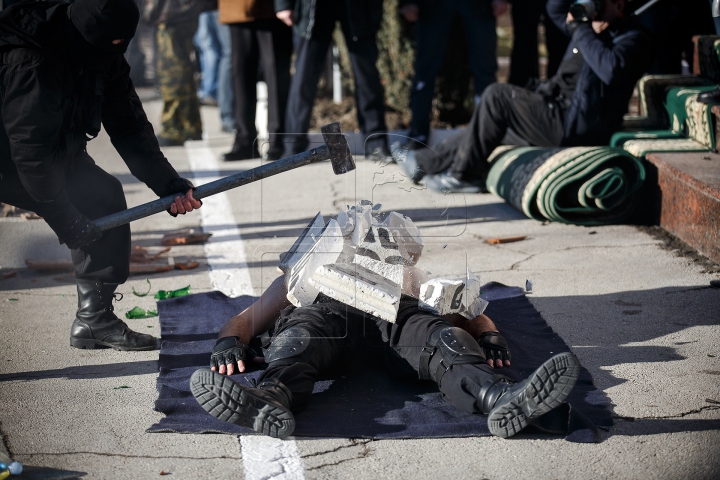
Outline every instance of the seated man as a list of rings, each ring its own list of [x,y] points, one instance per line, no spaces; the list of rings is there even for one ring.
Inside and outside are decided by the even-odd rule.
[[[647,36],[629,15],[628,0],[596,0],[598,11],[576,18],[568,12],[570,0],[549,0],[547,8],[554,21],[571,34],[571,42],[556,75],[546,82],[537,82],[533,88],[522,88],[507,84],[494,84],[487,87],[466,130],[439,145],[435,151],[430,149],[411,150],[396,148],[392,154],[407,176],[417,183],[421,180],[431,190],[446,193],[476,193],[484,191],[489,165],[488,160],[493,150],[501,144],[510,129],[520,143],[544,147],[591,145],[606,145],[612,134],[619,130],[635,84],[652,62],[651,45]]]
[[[277,278],[256,302],[224,325],[212,354],[211,369],[196,370],[191,379],[191,391],[203,408],[217,418],[278,438],[290,436],[295,428],[293,413],[303,408],[310,400],[314,384],[320,375],[342,371],[354,364],[365,366],[380,360],[387,371],[435,382],[446,400],[463,411],[474,414],[488,414],[489,432],[504,438],[514,435],[533,421],[558,406],[567,398],[579,375],[580,365],[572,353],[558,354],[547,361],[527,379],[516,384],[492,369],[510,366],[510,354],[505,340],[488,317],[482,314],[471,320],[456,314],[443,317],[419,308],[418,297],[422,275],[412,267],[405,267],[402,294],[395,323],[391,323],[320,294],[312,305],[295,308],[286,299],[287,289],[283,278]],[[264,356],[268,366],[254,387],[247,387],[226,376],[245,371],[251,338],[274,327],[274,333]]]

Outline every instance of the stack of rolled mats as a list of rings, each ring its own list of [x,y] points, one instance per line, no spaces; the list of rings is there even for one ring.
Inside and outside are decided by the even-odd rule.
[[[552,148],[503,146],[496,149],[491,158],[492,164],[487,179],[487,189],[498,195],[529,217],[542,221],[546,220],[579,225],[600,225],[620,222],[632,213],[636,205],[640,189],[645,179],[645,171],[641,161],[623,149],[610,147],[582,147]]]

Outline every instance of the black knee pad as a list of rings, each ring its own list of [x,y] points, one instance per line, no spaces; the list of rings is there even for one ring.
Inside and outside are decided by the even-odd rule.
[[[481,364],[485,362],[486,358],[482,349],[471,335],[463,329],[456,327],[442,327],[431,331],[427,340],[427,345],[420,354],[418,375],[420,379],[432,379],[440,386],[442,377],[452,365],[471,364]],[[431,372],[430,363],[436,355],[440,355],[441,359],[434,372]]]
[[[274,362],[294,357],[299,357],[309,346],[311,339],[311,335],[308,329],[300,326],[293,326],[277,334],[272,340],[270,345],[265,353],[265,359],[267,363]]]

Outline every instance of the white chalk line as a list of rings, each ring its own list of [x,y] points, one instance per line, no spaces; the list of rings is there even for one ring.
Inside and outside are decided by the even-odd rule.
[[[231,297],[254,294],[247,264],[247,259],[239,228],[235,225],[235,220],[229,199],[226,193],[220,193],[203,199],[203,206],[200,210],[202,230],[213,235],[205,246],[205,254],[207,259],[212,289],[218,290]],[[240,441],[246,480],[274,479],[279,480],[304,480],[304,471],[296,442],[292,440],[282,440],[256,435],[242,435]],[[193,173],[203,171],[203,176],[194,176],[195,185],[199,185],[221,178],[218,162],[206,140],[186,143],[186,147],[190,168]]]

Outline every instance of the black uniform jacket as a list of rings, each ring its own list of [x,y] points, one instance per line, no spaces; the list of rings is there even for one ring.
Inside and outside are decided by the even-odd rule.
[[[73,168],[79,153],[85,150],[87,142],[99,133],[101,121],[115,147],[135,177],[145,183],[158,195],[163,195],[166,185],[178,175],[159,149],[155,135],[129,77],[129,66],[122,55],[116,55],[92,66],[81,61],[82,50],[73,39],[72,25],[67,15],[68,4],[57,2],[23,2],[0,12],[0,173],[16,171],[25,188],[37,202],[59,202],[54,205],[72,209],[65,188],[65,173]]]

